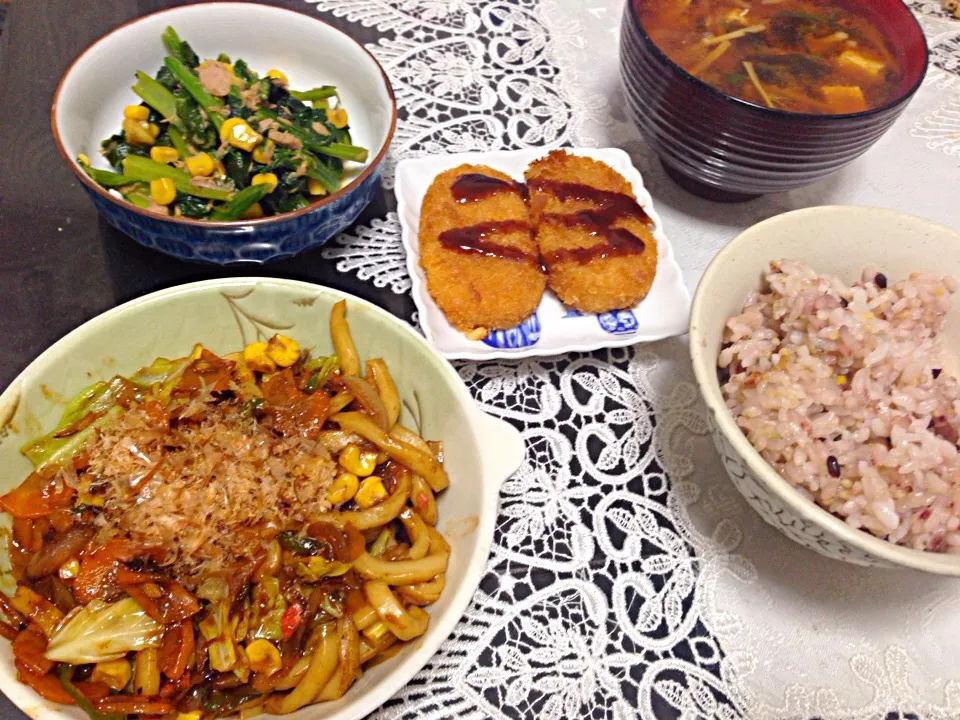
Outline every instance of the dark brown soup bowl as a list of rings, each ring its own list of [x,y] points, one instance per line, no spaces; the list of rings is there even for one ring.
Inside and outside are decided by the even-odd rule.
[[[689,74],[665,55],[654,43],[639,21],[645,3],[664,0],[627,0],[622,23],[620,53],[621,74],[631,116],[651,148],[657,153],[667,173],[684,188],[699,196],[721,201],[742,201],[764,194],[804,187],[840,169],[870,148],[901,114],[921,84],[928,64],[928,50],[924,35],[912,12],[899,0],[845,0],[845,5],[883,29],[902,70],[895,98],[884,105],[864,111],[845,114],[810,114],[773,109],[731,96]]]

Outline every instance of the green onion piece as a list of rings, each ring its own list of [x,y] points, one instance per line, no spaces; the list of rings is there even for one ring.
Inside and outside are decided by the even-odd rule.
[[[269,185],[262,183],[257,185],[253,185],[239,191],[223,204],[213,210],[210,215],[210,220],[235,220],[254,203],[263,198],[269,192]]]
[[[143,209],[149,208],[152,204],[152,200],[147,192],[139,188],[138,189],[125,194],[124,195],[124,199],[136,206]]]
[[[168,56],[163,60],[166,66],[185,90],[194,98],[207,115],[218,131],[224,120],[222,113],[224,107],[222,102],[208,93],[191,70],[175,57]]]
[[[168,134],[173,145],[173,146],[178,152],[180,159],[185,159],[189,154],[187,147],[182,134],[179,129],[171,125],[168,129]]]
[[[176,98],[173,93],[153,78],[138,70],[136,72],[137,82],[131,89],[148,105],[158,112],[168,122],[179,125],[180,122],[176,112]]]
[[[306,142],[305,145],[312,151],[333,157],[349,160],[360,163],[366,162],[368,155],[368,149],[357,146],[341,143],[332,143],[311,147]]]
[[[102,713],[96,710],[92,704],[71,682],[71,677],[74,666],[67,664],[61,664],[58,671],[60,682],[65,691],[71,696],[79,707],[93,720],[126,720],[126,715],[115,713]]]
[[[326,190],[330,193],[335,192],[339,187],[341,176],[337,172],[308,153],[304,153],[304,158],[307,162],[307,166],[306,173],[308,177],[321,183]]]
[[[177,189],[183,193],[214,200],[227,200],[233,197],[233,193],[226,189],[203,187],[191,184],[190,175],[186,172],[141,156],[128,155],[123,161],[124,174],[140,181],[148,182],[165,177],[172,179]]]
[[[300,101],[317,101],[326,99],[337,95],[336,87],[327,85],[315,88],[305,91],[299,91],[291,90],[289,94]]]
[[[108,187],[114,187],[121,186],[137,182],[136,178],[131,177],[123,174],[105,170],[97,169],[81,163],[81,166],[88,176],[101,186]]]

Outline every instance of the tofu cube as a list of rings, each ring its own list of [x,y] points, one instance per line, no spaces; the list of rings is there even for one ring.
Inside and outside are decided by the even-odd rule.
[[[848,113],[866,110],[866,102],[862,91],[859,86],[823,86],[821,90],[831,110],[838,113]]]
[[[871,76],[875,76],[885,69],[885,64],[881,62],[873,60],[854,50],[846,50],[837,57],[837,63],[848,68],[857,69]]]

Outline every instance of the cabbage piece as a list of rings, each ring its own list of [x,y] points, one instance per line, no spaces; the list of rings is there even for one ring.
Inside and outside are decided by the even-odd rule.
[[[151,618],[134,599],[129,597],[113,603],[96,600],[72,612],[50,638],[44,657],[50,660],[74,664],[84,664],[115,660],[123,657],[129,652],[160,645],[164,627]]]

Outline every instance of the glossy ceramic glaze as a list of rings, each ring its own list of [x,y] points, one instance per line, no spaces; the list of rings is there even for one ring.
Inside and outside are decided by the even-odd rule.
[[[18,451],[19,446],[56,422],[66,401],[94,379],[129,373],[159,357],[186,356],[197,341],[222,354],[264,335],[282,331],[322,355],[333,352],[328,330],[329,309],[340,299],[347,300],[347,318],[361,358],[383,357],[396,381],[402,400],[401,422],[420,430],[426,438],[442,440],[450,486],[438,495],[439,527],[452,547],[446,590],[438,602],[428,607],[430,626],[426,634],[405,648],[398,656],[368,671],[340,701],[305,708],[288,717],[298,720],[329,718],[347,720],[367,716],[404,685],[426,663],[462,616],[480,580],[492,542],[499,486],[522,462],[525,447],[517,429],[480,411],[454,369],[408,325],[364,300],[313,284],[275,279],[240,278],[202,282],[168,289],[124,304],[94,319],[64,337],[29,365],[0,397],[0,461],[5,469],[0,491],[11,489],[29,472],[30,464]],[[84,713],[42,701],[32,690],[16,681],[9,642],[0,641],[0,686],[6,695],[35,720],[69,717],[85,718]]]
[[[390,83],[377,61],[361,46],[344,33],[311,16],[283,9],[247,3],[203,3],[156,12],[118,27],[89,46],[71,63],[56,89],[51,110],[51,123],[57,147],[107,221],[145,246],[185,259],[217,263],[249,262],[260,263],[294,254],[319,245],[352,224],[379,188],[381,165],[395,127],[396,107]],[[233,58],[244,58],[260,74],[274,66],[286,72],[292,88],[307,89],[324,84],[336,84],[349,115],[353,142],[370,150],[367,164],[347,163],[343,187],[335,194],[292,213],[251,221],[211,222],[182,218],[165,218],[136,207],[112,195],[88,178],[74,159],[79,151],[88,155],[97,167],[110,167],[98,153],[100,141],[118,131],[124,104],[140,102],[130,88],[137,68],[154,75],[166,55],[159,34],[169,24],[205,58],[225,52]]]
[[[895,211],[868,207],[828,206],[790,212],[759,223],[735,238],[717,254],[700,281],[692,304],[689,335],[691,356],[697,383],[707,407],[707,420],[723,464],[735,486],[761,517],[793,540],[828,557],[866,566],[906,567],[934,573],[960,576],[960,556],[925,552],[898,546],[852,527],[801,495],[760,456],[737,426],[722,397],[716,369],[723,328],[729,318],[739,313],[748,294],[758,288],[771,260],[790,259],[803,262],[816,271],[837,275],[849,282],[859,277],[864,265],[876,266],[893,283],[916,271],[947,274],[960,279],[960,233],[935,223]],[[960,309],[955,302],[944,327],[945,369],[950,373],[960,371]]]
[[[847,0],[846,4],[886,30],[894,52],[903,69],[899,94],[891,103],[860,113],[826,115],[795,113],[771,109],[727,95],[687,73],[656,47],[640,24],[638,10],[646,0],[630,0],[626,3],[621,28],[620,71],[631,116],[652,149],[658,154],[668,174],[689,191],[714,200],[737,201],[805,186],[842,168],[871,147],[899,116],[921,84],[929,58],[925,38],[911,11],[899,0]]]

